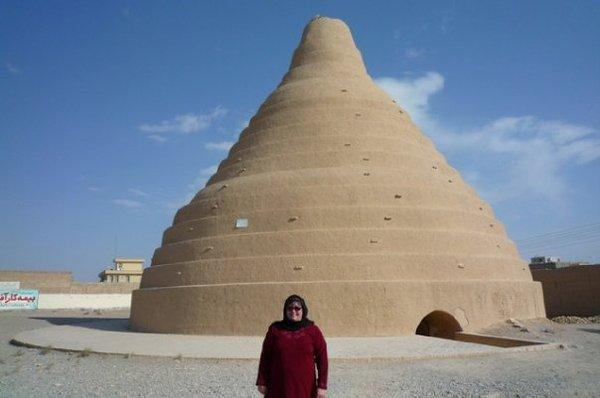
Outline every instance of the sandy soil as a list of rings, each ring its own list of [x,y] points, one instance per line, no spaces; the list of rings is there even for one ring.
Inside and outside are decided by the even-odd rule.
[[[559,324],[546,320],[522,321],[527,333],[509,324],[500,324],[484,332],[552,342],[561,342],[565,349],[459,359],[404,361],[331,361],[329,397],[541,397],[600,396],[600,324]],[[153,358],[74,354],[18,347],[9,344],[11,337],[22,331],[58,324],[84,321],[90,318],[104,318],[127,317],[128,313],[123,311],[94,313],[79,311],[38,311],[34,312],[0,312],[0,397],[79,396],[128,397],[180,396],[233,397],[260,397],[254,388],[257,360],[202,360]]]

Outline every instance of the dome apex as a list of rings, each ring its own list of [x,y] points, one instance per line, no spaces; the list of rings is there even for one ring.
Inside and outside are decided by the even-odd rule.
[[[350,29],[342,20],[320,16],[316,16],[308,23],[304,29],[300,43],[294,54],[290,69],[311,64],[314,66],[327,62],[346,63],[348,68],[359,66],[364,72],[364,67],[361,55],[354,42]]]

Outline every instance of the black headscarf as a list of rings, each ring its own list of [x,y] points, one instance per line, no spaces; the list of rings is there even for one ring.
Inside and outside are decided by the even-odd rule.
[[[305,302],[303,298],[297,295],[290,295],[285,301],[283,308],[283,318],[281,321],[275,322],[275,326],[279,329],[282,329],[290,331],[295,331],[314,324],[315,323],[307,318],[308,313],[308,309]],[[294,302],[296,302],[300,304],[302,308],[302,319],[299,321],[294,321],[287,318],[286,312],[286,308]]]

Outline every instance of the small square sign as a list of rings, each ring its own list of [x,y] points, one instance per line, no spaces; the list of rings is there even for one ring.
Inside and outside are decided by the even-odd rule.
[[[235,224],[235,228],[238,229],[243,228],[247,228],[248,226],[248,219],[246,218],[237,218]]]

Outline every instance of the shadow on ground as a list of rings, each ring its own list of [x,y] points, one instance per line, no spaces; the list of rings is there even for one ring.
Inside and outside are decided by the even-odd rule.
[[[45,320],[53,325],[62,326],[71,326],[92,329],[110,331],[116,331],[125,332],[129,331],[129,318],[108,318],[110,317],[102,318],[78,317],[30,317],[30,319]]]
[[[579,330],[586,332],[598,334],[600,334],[600,329],[583,328],[579,328]]]

